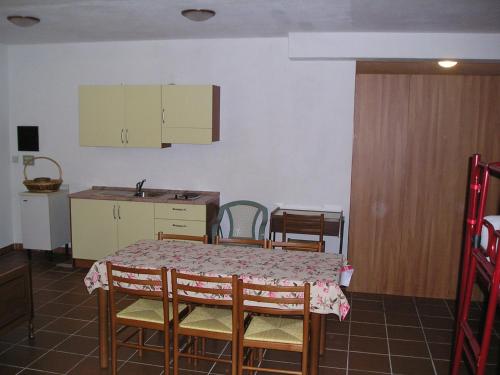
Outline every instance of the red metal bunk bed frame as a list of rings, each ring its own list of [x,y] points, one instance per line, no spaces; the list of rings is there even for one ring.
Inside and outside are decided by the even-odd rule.
[[[500,178],[500,162],[485,163],[480,160],[480,155],[474,154],[471,159],[470,179],[466,226],[462,264],[462,270],[460,284],[455,343],[452,362],[451,375],[458,375],[463,352],[475,375],[483,375],[485,371],[496,310],[500,297],[500,230],[495,230],[492,224],[484,218],[484,213],[490,181],[490,177]],[[469,324],[468,319],[474,284],[477,277],[488,287],[488,295],[486,315],[481,339],[475,337]],[[489,238],[485,249],[481,245],[481,232],[484,226],[487,230]]]

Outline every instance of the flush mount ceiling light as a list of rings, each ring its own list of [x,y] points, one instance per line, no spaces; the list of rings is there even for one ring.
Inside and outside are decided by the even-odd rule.
[[[443,68],[447,68],[445,69],[451,68],[457,65],[457,61],[449,60],[440,60],[442,61],[438,61],[438,65],[442,67]]]
[[[8,16],[7,19],[9,21],[13,24],[20,27],[30,27],[40,22],[40,18],[30,16],[26,16],[12,15],[13,16]]]
[[[189,20],[198,22],[205,21],[215,16],[216,12],[212,10],[206,9],[186,9],[181,12],[181,14],[185,17],[189,19]]]

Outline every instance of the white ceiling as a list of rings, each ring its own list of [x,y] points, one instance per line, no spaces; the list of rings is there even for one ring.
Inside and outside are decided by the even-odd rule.
[[[189,0],[0,0],[0,43],[9,44],[75,42],[198,38],[277,37],[284,37],[290,32],[378,31],[383,32],[449,32],[500,33],[500,0]],[[181,16],[180,11],[187,8],[209,8],[217,12],[215,17],[205,22],[192,22]],[[35,16],[41,19],[40,23],[30,28],[19,28],[9,23],[5,18],[9,15]]]

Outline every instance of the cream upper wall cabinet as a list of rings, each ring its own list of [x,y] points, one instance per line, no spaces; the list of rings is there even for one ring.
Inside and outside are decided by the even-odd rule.
[[[163,85],[162,90],[163,124],[162,135],[163,143],[209,144],[219,140],[220,118],[220,89],[218,86],[206,85]]]
[[[95,85],[91,86],[80,86],[79,92],[80,98],[80,146],[134,147],[158,148],[170,146],[162,143],[162,132],[161,85],[117,85],[113,86],[103,85]]]
[[[79,116],[80,126],[80,146],[98,146],[123,147],[124,131],[124,89],[120,84],[115,86],[81,86],[79,90],[80,110]]]
[[[124,86],[124,118],[125,140],[126,146],[131,147],[138,147],[157,148],[162,147],[162,129],[161,125],[162,121],[161,102],[161,85],[154,86]]]

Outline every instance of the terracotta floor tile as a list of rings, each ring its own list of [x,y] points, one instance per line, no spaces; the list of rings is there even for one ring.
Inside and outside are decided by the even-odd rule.
[[[24,367],[43,355],[47,352],[47,350],[38,348],[30,347],[18,346],[14,346],[0,355],[0,364],[10,365]]]
[[[48,353],[41,357],[29,366],[29,368],[39,370],[55,372],[60,373],[64,373],[70,370],[82,360],[85,356],[74,354],[55,351],[49,351]]]
[[[4,365],[0,364],[0,374],[5,375],[13,375],[19,373],[22,369],[22,367],[16,367]]]
[[[434,375],[434,368],[431,360],[426,358],[417,358],[407,357],[391,356],[392,369],[395,374],[414,375]]]
[[[57,319],[52,323],[44,327],[44,330],[58,332],[68,334],[74,333],[84,327],[88,322],[86,321],[71,319],[62,317]]]
[[[453,330],[455,325],[454,319],[450,318],[452,317],[447,318],[441,317],[435,317],[423,316],[421,317],[422,323],[422,325],[426,328],[448,329]]]
[[[369,371],[384,372],[390,372],[389,355],[372,354],[366,353],[349,353],[349,374],[351,370]]]
[[[118,374],[123,375],[160,375],[163,371],[163,367],[153,366],[152,365],[140,364],[131,362],[127,362],[118,370]]]
[[[417,327],[421,326],[417,315],[415,314],[404,314],[394,313],[392,314],[386,314],[386,318],[387,322],[388,325],[409,326]]]
[[[376,324],[356,322],[352,322],[350,331],[351,335],[362,336],[373,337],[386,338],[386,326],[382,324]]]
[[[47,315],[55,317],[58,317],[65,313],[74,308],[74,306],[72,305],[63,304],[51,302],[45,304],[38,308],[35,308],[35,314],[40,314]]]
[[[356,300],[351,304],[351,308],[358,310],[380,311],[384,310],[383,309],[383,303],[382,301],[362,300]]]
[[[76,336],[69,336],[71,337],[66,336],[66,340],[58,344],[55,348],[55,350],[60,351],[77,354],[87,355],[94,351],[98,346],[98,341],[96,338],[92,338]]]
[[[393,355],[409,356],[416,357],[424,357],[429,358],[429,352],[426,343],[422,341],[395,340],[391,339],[389,341],[391,357]]]
[[[387,339],[366,337],[355,336],[351,336],[349,344],[349,352],[361,352],[383,354],[387,354],[388,352],[387,343]]]
[[[50,349],[54,347],[66,339],[68,337],[64,334],[44,331],[37,331],[35,334],[35,338],[31,339],[27,338],[20,343],[19,345],[35,347],[40,348]]]
[[[108,369],[101,369],[99,365],[99,359],[95,357],[87,357],[82,361],[75,367],[68,372],[68,375],[109,375],[112,373],[111,368],[111,364]],[[124,363],[122,362],[118,362],[118,367]]]
[[[400,326],[391,326],[387,326],[388,334],[389,338],[392,339],[413,340],[414,341],[423,341],[425,340],[423,332],[421,328],[414,327]]]
[[[327,333],[326,338],[326,348],[330,349],[341,350],[347,350],[348,346],[348,341],[349,337],[348,335],[344,335]]]
[[[358,310],[360,311],[353,310],[351,313],[351,322],[360,322],[371,323],[384,324],[385,322],[384,317],[384,313],[382,312],[376,311],[372,311]]]
[[[338,350],[331,350],[327,349],[322,357],[321,356],[319,362],[320,366],[331,367],[342,368],[346,368],[347,364],[347,352]]]
[[[424,331],[428,342],[441,343],[451,343],[453,339],[453,337],[454,331],[450,330],[437,329],[425,328]]]

